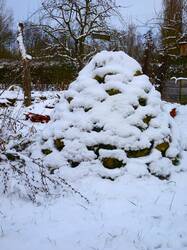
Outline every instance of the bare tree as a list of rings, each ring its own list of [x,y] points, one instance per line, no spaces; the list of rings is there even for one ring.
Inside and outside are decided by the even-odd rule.
[[[168,79],[172,77],[173,76],[183,76],[186,70],[187,69],[183,68],[184,62],[185,59],[180,56],[180,52],[179,45],[178,43],[185,29],[184,20],[185,22],[184,16],[185,18],[186,9],[185,11],[186,5],[186,0],[163,0],[163,17],[161,27],[161,54],[160,52],[161,58],[162,70],[164,79]]]
[[[171,57],[174,56],[178,55],[177,40],[181,37],[183,30],[183,12],[184,0],[165,0],[163,1],[164,11],[163,16],[162,35],[162,41],[164,49],[168,51],[167,52]]]
[[[5,5],[5,0],[0,0],[0,57],[4,57],[7,52],[7,48],[9,43],[12,36],[11,26],[12,24],[12,16],[9,10],[8,11]]]
[[[121,31],[116,29],[111,31],[111,40],[109,48],[111,50],[121,50],[125,52],[140,62],[142,58],[143,52],[143,47],[142,36],[138,31],[136,25],[135,25],[132,23],[130,23],[127,27],[127,28]]]
[[[110,40],[109,32],[109,28],[108,21],[112,14],[116,14],[117,6],[115,5],[115,1],[111,0],[47,0],[42,2],[43,9],[43,13],[41,25],[46,33],[52,37],[53,43],[50,47],[58,54],[71,61],[79,71],[85,63],[96,51],[96,47],[91,45],[90,41],[94,39],[102,39]]]

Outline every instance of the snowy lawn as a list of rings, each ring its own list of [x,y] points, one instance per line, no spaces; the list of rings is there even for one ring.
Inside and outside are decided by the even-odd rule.
[[[68,194],[63,198],[47,200],[41,204],[36,205],[13,197],[5,198],[1,197],[0,210],[0,249],[5,250],[52,250],[56,249],[61,250],[86,250],[93,249],[97,250],[110,249],[114,250],[157,249],[167,249],[178,250],[187,249],[187,198],[186,194],[187,186],[187,172],[183,172],[173,175],[169,181],[162,181],[154,177],[150,177],[136,178],[131,175],[127,175],[120,177],[114,181],[106,180],[96,177],[87,177],[74,181],[73,185],[80,191],[90,200],[90,205],[78,196]],[[187,165],[187,153],[182,164]]]
[[[69,171],[73,174],[66,177],[69,183],[89,199],[90,203],[88,203],[77,194],[73,194],[70,192],[64,193],[64,197],[45,199],[41,198],[41,203],[35,204],[19,198],[16,194],[8,197],[1,196],[0,201],[0,250],[66,250],[106,250],[110,249],[115,250],[148,250],[157,249],[180,250],[187,249],[187,198],[186,194],[187,186],[187,153],[184,152],[182,162],[180,168],[184,170],[178,173],[173,173],[170,179],[162,181],[153,176],[145,176],[141,178],[137,178],[136,173],[128,172],[114,180],[104,179],[95,175],[91,176],[86,174],[86,171],[81,173],[74,168]],[[176,120],[179,127],[183,135],[183,145],[187,145],[187,136],[186,132],[187,120],[187,106],[177,106],[178,114]],[[34,104],[30,111],[46,114],[50,114],[51,110],[45,109],[45,100]],[[35,127],[42,130],[45,125],[40,124]],[[169,109],[175,105],[166,104],[166,109]],[[23,109],[20,115],[24,113]]]

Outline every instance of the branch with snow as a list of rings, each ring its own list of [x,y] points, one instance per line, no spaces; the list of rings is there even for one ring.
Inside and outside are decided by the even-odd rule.
[[[20,22],[18,25],[18,31],[17,40],[19,47],[20,52],[23,60],[32,60],[32,56],[28,54],[27,55],[26,49],[24,43],[24,39],[23,35],[24,27],[23,23]]]

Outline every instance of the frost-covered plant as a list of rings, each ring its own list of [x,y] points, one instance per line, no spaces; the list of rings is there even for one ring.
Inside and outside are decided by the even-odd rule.
[[[154,175],[168,177],[170,172],[159,169],[159,162],[165,163],[161,168],[170,169],[180,156],[180,138],[174,120],[162,109],[162,103],[159,92],[157,92],[147,76],[142,74],[142,70],[139,64],[129,56],[122,52],[108,52],[104,51],[96,55],[86,67],[80,72],[78,77],[70,86],[68,90],[64,92],[60,101],[56,106],[52,120],[43,132],[38,141],[30,149],[30,156],[43,159],[45,167],[53,172],[63,166],[74,167],[93,164],[110,169],[118,169],[127,165],[133,162],[138,162],[146,164],[148,171]]]

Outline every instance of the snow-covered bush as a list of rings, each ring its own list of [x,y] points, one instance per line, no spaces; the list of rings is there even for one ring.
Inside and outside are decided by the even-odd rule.
[[[169,176],[172,165],[177,163],[180,156],[180,138],[174,120],[162,109],[162,103],[159,92],[157,92],[147,76],[142,74],[142,70],[139,64],[133,59],[123,52],[108,52],[104,51],[96,55],[84,69],[80,72],[78,77],[63,94],[60,102],[56,105],[54,113],[51,121],[38,140],[39,141],[30,148],[30,156],[34,158],[40,158],[44,160],[44,164],[53,174],[56,169],[63,167],[75,167],[89,165],[95,165],[111,169],[124,167],[129,164],[132,165],[133,161],[137,163],[146,164],[148,171],[154,175],[166,177]],[[163,164],[159,167],[159,162]]]

